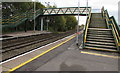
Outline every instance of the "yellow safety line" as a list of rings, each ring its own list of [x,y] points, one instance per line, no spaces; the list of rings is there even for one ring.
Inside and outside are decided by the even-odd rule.
[[[74,36],[63,42],[53,47],[42,53],[27,61],[11,69],[7,72],[5,73],[9,73],[16,70],[17,69],[28,63],[32,61],[45,54],[56,48],[69,41],[75,37],[76,37],[75,34]]]
[[[115,52],[119,52],[117,50],[113,50],[105,49],[93,48],[89,48],[85,47],[88,49],[98,50],[105,51]]]
[[[81,51],[81,53],[86,54],[99,56],[112,58],[119,59],[120,57],[120,56],[114,56],[102,54],[95,53],[89,52]]]

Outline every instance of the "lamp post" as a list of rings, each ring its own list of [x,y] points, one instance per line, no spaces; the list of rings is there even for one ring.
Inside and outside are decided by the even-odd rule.
[[[35,22],[36,10],[36,4],[34,0],[34,30],[35,32],[35,28],[36,24]]]
[[[84,47],[84,37],[85,29],[85,25],[83,29],[84,33],[82,35],[82,45],[80,47],[82,50]],[[88,0],[86,0],[86,22],[87,20],[88,16],[87,12],[88,14]]]
[[[78,1],[78,20],[77,31],[76,44],[76,45],[80,45],[78,44],[79,40],[79,33],[78,35],[79,29],[79,15],[80,11],[79,13],[80,9],[79,11],[80,7],[80,3],[79,0]]]
[[[47,32],[48,30],[48,24],[50,20],[49,21],[48,16],[46,21],[47,23]],[[45,2],[46,5],[47,3],[47,8],[49,8],[50,4],[49,6],[50,2]]]
[[[86,16],[88,16],[88,13],[87,15],[88,11],[88,0],[87,0],[86,5]]]
[[[46,20],[47,24],[47,32],[48,30],[48,24],[50,20],[48,19]]]

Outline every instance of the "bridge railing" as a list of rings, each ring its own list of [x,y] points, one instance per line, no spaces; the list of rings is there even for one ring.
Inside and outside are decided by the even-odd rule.
[[[82,48],[84,48],[86,41],[88,29],[90,23],[91,15],[91,11],[90,9],[89,16],[87,18],[85,28],[83,34],[84,32],[83,37],[83,43]]]
[[[3,18],[2,23],[3,32],[4,31],[6,31],[6,29],[17,29],[18,25],[22,25],[21,24],[26,22],[26,20],[32,20],[38,17],[38,16],[42,16],[57,15],[78,15],[78,13],[79,11],[81,16],[86,16],[86,13],[89,14],[89,12],[91,9],[91,7],[79,7],[81,8],[75,7],[65,7],[63,8],[41,8],[35,11],[32,9],[31,10],[27,10],[27,11],[22,13],[16,14],[13,16],[9,17],[5,18],[7,17]]]
[[[114,37],[117,48],[118,51],[120,51],[120,29],[115,20],[113,16],[111,17],[109,17],[109,15],[106,9],[105,11],[103,6],[102,10],[102,14],[106,21],[107,25],[108,28],[111,29],[112,29],[112,33]]]
[[[22,23],[27,20],[26,15],[25,13],[20,13],[18,14],[13,15],[15,16],[8,17],[4,17],[3,15],[2,21],[2,25],[1,23],[2,27],[2,31],[4,31],[2,32],[7,31],[7,29],[11,30],[12,31],[11,29],[14,29]]]
[[[26,20],[33,20],[34,18],[34,14],[35,14],[35,18],[39,16],[41,13],[41,9],[36,10],[36,12],[34,13],[33,9],[31,9],[31,10],[17,14],[13,15],[15,16],[7,17],[3,17],[2,20],[2,27],[3,31],[6,31],[6,29],[13,29],[24,23],[25,23]]]
[[[20,13],[13,16],[9,18],[10,17],[6,18],[3,18],[2,25],[5,26],[3,25],[7,26],[11,25],[9,26],[13,25],[14,27],[14,25],[19,23],[25,19],[23,18],[27,19],[26,18],[30,20],[32,20],[37,17],[41,15],[41,16],[48,15],[56,15],[54,14],[58,15],[62,15],[60,14],[65,15],[63,14],[68,15],[66,14],[70,15],[68,14],[73,15],[71,14],[76,15],[77,15],[79,11],[80,13],[80,15],[86,15],[86,11],[88,15],[89,13],[89,12],[91,8],[91,7],[86,8],[88,7],[80,7],[78,10],[78,7],[65,7],[63,8],[41,8],[37,10],[34,12],[33,9],[30,10],[23,13]],[[35,13],[35,18],[34,16]],[[88,8],[88,12],[87,10]]]
[[[78,11],[80,15],[86,15],[86,13],[89,14],[89,12],[91,9],[91,7],[79,7],[81,8],[75,7],[66,7],[62,8],[44,8],[43,10],[43,14],[40,15],[78,15]]]

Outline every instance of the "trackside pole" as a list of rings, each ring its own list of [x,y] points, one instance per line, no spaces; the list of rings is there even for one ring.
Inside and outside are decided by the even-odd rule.
[[[85,31],[85,27],[84,25],[83,31],[84,31],[82,35],[82,43],[79,48],[79,49],[83,49],[84,47],[84,37]],[[87,15],[88,11],[88,0],[86,0],[86,20],[87,22],[88,13]]]
[[[34,2],[34,33],[36,29],[35,30],[36,24],[36,19],[35,21],[36,13],[36,2]]]
[[[79,43],[79,33],[78,35],[79,29],[79,12],[80,4],[78,0],[78,20],[77,31],[76,43],[77,46],[79,46],[78,41]]]

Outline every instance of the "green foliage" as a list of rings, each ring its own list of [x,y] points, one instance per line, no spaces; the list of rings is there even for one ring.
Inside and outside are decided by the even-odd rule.
[[[3,16],[10,16],[12,13],[13,15],[25,12],[29,12],[29,11],[34,9],[34,2],[4,2],[2,3],[3,7],[2,12],[3,12]],[[43,8],[44,8],[46,7],[39,2],[36,2],[36,9]]]
[[[65,16],[66,22],[67,30],[70,30],[75,28],[77,24],[77,21],[75,17],[73,16]]]
[[[55,31],[64,31],[64,28],[66,24],[65,25],[66,21],[64,17],[65,16],[58,16],[56,17],[55,18],[55,28],[54,26]]]
[[[45,30],[47,26],[46,23],[47,25],[46,19],[48,19],[51,21],[47,24],[49,24],[49,31],[57,32],[59,31],[63,31],[61,32],[65,31],[75,29],[76,25],[77,25],[77,21],[75,17],[73,16],[47,16],[49,17],[45,17],[44,20],[44,28]],[[2,15],[9,18],[9,17],[11,14],[14,15],[20,14],[22,13],[29,12],[34,10],[34,2],[4,2],[3,5],[3,13]],[[31,21],[27,21],[27,23],[22,24],[14,28],[6,28],[6,31],[13,30],[13,31],[18,30],[22,30],[26,29],[29,30],[33,30],[34,24],[33,26],[34,22],[33,20]],[[38,17],[37,19],[36,17],[36,29],[39,30],[40,30],[40,18],[42,17]],[[45,8],[45,6],[38,2],[36,4],[36,10],[40,9],[41,8]],[[54,6],[50,6],[50,8],[57,8]]]
[[[75,17],[73,16],[51,16],[47,18],[44,20],[49,19],[50,20],[49,25],[51,29],[51,30],[58,31],[65,31],[75,29],[76,25],[77,25],[77,21]],[[47,24],[46,22],[45,24]]]
[[[76,25],[78,24],[76,18],[73,16],[50,16],[48,17],[44,20],[49,19],[50,20],[49,25],[50,30],[53,31],[54,29],[55,32],[60,31],[65,31],[75,29]],[[50,6],[50,8],[57,8],[54,6]],[[46,22],[45,24],[47,24]]]

